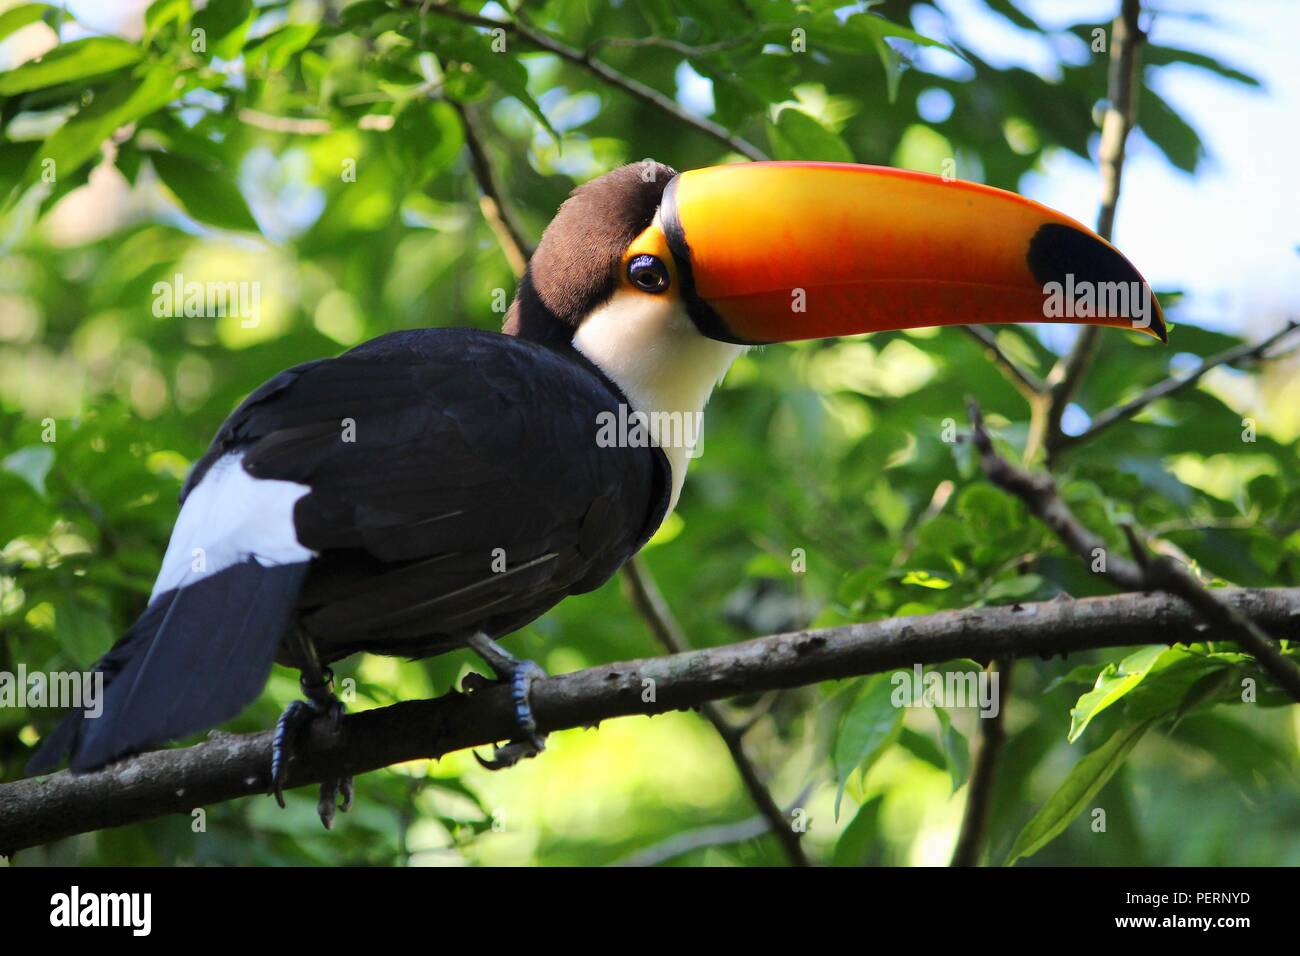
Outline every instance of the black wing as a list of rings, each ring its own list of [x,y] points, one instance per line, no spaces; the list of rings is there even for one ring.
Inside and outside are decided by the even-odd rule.
[[[293,368],[265,384],[231,415],[187,483],[183,498],[218,457],[242,448],[244,466],[254,477],[298,482],[312,489],[296,505],[294,518],[300,543],[316,552],[298,603],[299,621],[328,661],[361,650],[419,656],[448,648],[478,629],[497,636],[522,627],[565,596],[597,588],[653,534],[666,509],[670,483],[666,458],[655,448],[599,447],[597,440],[601,413],[617,414],[622,395],[583,361],[510,336],[462,329],[431,329],[387,334],[339,357]]]

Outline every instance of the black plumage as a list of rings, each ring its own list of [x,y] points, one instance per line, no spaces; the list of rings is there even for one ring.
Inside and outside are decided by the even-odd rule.
[[[232,717],[261,691],[273,658],[312,671],[317,662],[303,659],[304,647],[326,664],[360,651],[420,658],[454,649],[477,633],[499,638],[529,623],[568,595],[587,592],[603,584],[653,534],[668,509],[673,481],[668,460],[659,448],[600,444],[602,415],[619,417],[626,396],[571,343],[581,318],[614,293],[622,251],[649,223],[673,170],[638,163],[577,188],[549,226],[507,317],[503,334],[463,329],[423,329],[386,334],[335,358],[312,361],[284,371],[253,392],[227,419],[181,489],[182,506],[222,459],[235,454],[252,478],[306,486],[292,513],[296,544],[312,552],[311,560],[275,565],[250,546],[237,562],[157,595],[137,622],[97,665],[107,685],[103,715],[93,721],[74,713],[46,740],[28,767],[45,771],[71,751],[73,769],[89,769],[146,746],[195,732]],[[249,516],[214,513],[201,520],[238,527]]]
[[[182,488],[182,504],[220,458],[237,452],[254,478],[290,481],[309,487],[293,512],[298,541],[317,554],[309,563],[266,568],[251,558],[160,596],[97,666],[107,683],[103,715],[94,721],[74,713],[45,742],[29,767],[34,773],[50,768],[71,751],[73,769],[89,769],[147,746],[200,730],[232,717],[260,692],[275,654],[285,663],[300,664],[288,635],[296,628],[309,637],[325,663],[362,651],[419,658],[457,648],[476,631],[497,638],[520,628],[569,595],[602,585],[655,531],[667,508],[672,481],[666,457],[655,447],[602,447],[598,440],[602,412],[617,415],[623,394],[580,356],[501,334],[461,329],[430,329],[391,333],[333,359],[314,361],[283,372],[254,392],[226,421]]]
[[[439,329],[391,333],[332,360],[289,370],[249,400],[227,421],[195,473],[223,453],[242,447],[245,468],[257,478],[289,480],[312,488],[294,510],[299,542],[317,552],[298,602],[299,620],[326,662],[362,650],[417,657],[458,645],[473,631],[502,636],[528,623],[567,595],[598,588],[654,532],[666,509],[670,484],[667,460],[657,448],[600,447],[597,438],[602,413],[617,415],[623,395],[575,353],[567,355],[512,337],[470,330]]]

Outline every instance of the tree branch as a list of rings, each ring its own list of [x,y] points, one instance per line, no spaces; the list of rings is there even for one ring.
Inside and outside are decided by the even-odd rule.
[[[663,657],[610,664],[540,680],[532,688],[533,707],[542,733],[587,726],[616,717],[697,707],[708,701],[960,658],[985,660],[1060,654],[1087,649],[1202,640],[1200,616],[1181,599],[1165,594],[1125,594],[1107,597],[951,611],[778,635]],[[0,785],[0,846],[7,854],[75,834],[136,822],[268,791],[272,733],[219,735],[197,746],[146,753],[90,774],[61,773]],[[433,700],[405,702],[344,717],[336,733],[313,724],[289,769],[289,786],[297,787],[506,739],[515,732],[515,715],[509,687],[492,686],[468,695],[453,692]],[[1300,637],[1300,588],[1219,591],[1222,601],[1265,629],[1286,638]]]
[[[655,845],[646,848],[615,862],[610,866],[642,868],[658,866],[668,861],[700,849],[731,845],[764,836],[770,830],[770,823],[764,815],[759,815],[733,823],[703,827],[674,835]],[[801,805],[811,791],[811,787],[806,787],[789,809],[790,814]]]
[[[748,728],[735,725],[715,701],[707,701],[700,705],[700,712],[714,726],[730,753],[748,793],[791,864],[797,866],[807,866],[811,864],[802,847],[800,834],[794,831],[789,817],[776,802],[744,748],[744,733]],[[690,645],[647,567],[639,555],[632,558],[622,569],[624,588],[629,602],[646,623],[652,633],[669,654],[686,652]]]
[[[960,328],[984,347],[989,357],[1028,401],[1032,404],[1048,391],[1046,383],[1033,373],[1023,368],[1006,354],[997,342],[995,332],[984,326],[961,326]]]
[[[1108,85],[1108,107],[1103,122],[1099,158],[1102,175],[1102,199],[1097,221],[1097,233],[1108,241],[1112,238],[1126,152],[1126,141],[1136,119],[1136,91],[1139,81],[1140,46],[1146,38],[1139,26],[1140,0],[1123,0],[1120,14],[1113,22],[1111,33],[1111,58]],[[1073,347],[1048,375],[1050,399],[1045,413],[1031,429],[1025,458],[1034,457],[1039,446],[1045,449],[1049,461],[1054,459],[1062,438],[1061,422],[1065,411],[1082,382],[1096,352],[1100,331],[1099,326],[1087,326],[1082,329]]]
[[[980,718],[981,742],[972,767],[965,810],[951,864],[955,867],[977,866],[986,833],[997,762],[1006,739],[1005,716],[1010,700],[1014,660],[998,660],[989,665],[989,671],[998,673],[998,710],[994,716]]]
[[[471,160],[471,167],[480,191],[480,210],[496,238],[516,278],[522,277],[534,249],[505,201],[478,129],[477,120],[470,107],[453,101],[452,104],[461,118],[465,141]]]
[[[978,404],[972,399],[967,401],[974,439],[985,475],[995,484],[1021,499],[1033,514],[1046,524],[1068,548],[1090,565],[1102,557],[1101,573],[1118,586],[1130,591],[1164,591],[1175,594],[1197,609],[1204,621],[1219,630],[1218,639],[1236,641],[1296,700],[1300,703],[1300,667],[1286,657],[1273,639],[1247,618],[1238,613],[1221,597],[1223,590],[1208,591],[1188,571],[1165,556],[1148,556],[1131,528],[1125,528],[1137,560],[1132,562],[1113,553],[1104,540],[1082,525],[1062,499],[1049,473],[1033,474],[1013,466],[996,453],[985,427]]]
[[[545,51],[596,76],[606,83],[658,109],[671,117],[752,160],[760,160],[768,158],[762,150],[713,121],[689,113],[665,94],[617,70],[600,60],[516,19],[508,21],[485,17],[450,5],[407,0],[424,11],[490,30],[499,29],[537,49]]]
[[[1167,397],[1193,385],[1212,369],[1218,366],[1265,359],[1264,354],[1270,346],[1287,337],[1300,327],[1300,322],[1291,319],[1283,328],[1256,344],[1244,343],[1205,360],[1190,373],[1182,377],[1172,376],[1150,387],[1129,401],[1099,414],[1085,431],[1076,436],[1062,435],[1057,444],[1058,451],[1065,451],[1091,440],[1116,423],[1132,417],[1144,408],[1158,400]]]

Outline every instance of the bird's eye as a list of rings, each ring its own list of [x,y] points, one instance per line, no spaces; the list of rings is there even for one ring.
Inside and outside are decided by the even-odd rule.
[[[653,255],[644,254],[634,257],[628,264],[628,276],[632,283],[640,290],[651,293],[661,293],[669,287],[670,281],[668,270],[662,261]]]

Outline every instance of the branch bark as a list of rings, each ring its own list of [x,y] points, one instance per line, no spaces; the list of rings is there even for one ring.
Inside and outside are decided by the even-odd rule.
[[[961,326],[962,331],[983,346],[989,358],[1032,405],[1048,392],[1047,384],[1035,374],[1023,368],[1004,352],[997,341],[995,332],[984,326]]]
[[[479,131],[477,118],[468,105],[452,102],[453,106],[459,114],[474,176],[480,190],[479,206],[484,218],[493,232],[516,278],[522,278],[534,248],[505,200]]]
[[[1091,440],[1116,423],[1130,418],[1154,402],[1192,386],[1211,370],[1219,366],[1261,360],[1269,347],[1292,334],[1300,325],[1296,320],[1291,320],[1280,330],[1256,344],[1244,343],[1205,360],[1195,369],[1185,376],[1168,378],[1150,387],[1128,402],[1114,407],[1097,416],[1085,431],[1076,436],[1062,435],[1056,447],[1058,452],[1070,449]]]
[[[746,752],[743,738],[748,726],[737,726],[714,700],[700,704],[700,712],[715,728],[728,749],[748,793],[791,864],[797,866],[812,865],[801,845],[801,835],[794,830],[789,816],[776,802],[755,765]],[[661,645],[671,654],[689,651],[689,642],[640,556],[635,556],[622,569],[625,591],[631,605],[642,618]]]
[[[1048,526],[1065,545],[1089,565],[1100,555],[1104,562],[1101,573],[1119,587],[1132,591],[1164,591],[1175,594],[1197,609],[1202,619],[1217,629],[1217,639],[1235,641],[1257,661],[1295,701],[1300,702],[1300,667],[1284,655],[1275,641],[1254,622],[1234,610],[1222,596],[1223,590],[1208,591],[1186,568],[1163,555],[1148,555],[1130,525],[1124,527],[1136,560],[1130,561],[1114,553],[1102,538],[1081,524],[1061,497],[1049,473],[1031,473],[1014,466],[998,455],[986,430],[978,404],[969,399],[968,410],[973,429],[973,439],[980,456],[982,469],[990,481],[1021,499],[1035,516]]]
[[[998,673],[998,697],[999,707],[995,716],[980,719],[981,743],[975,758],[969,783],[965,811],[951,863],[955,867],[968,867],[978,865],[986,832],[997,765],[1006,738],[1005,719],[1010,700],[1014,660],[1000,660],[990,664],[990,671]]]
[[[532,702],[541,732],[591,726],[605,719],[697,707],[708,701],[960,658],[987,660],[1062,654],[1086,649],[1202,640],[1200,615],[1180,599],[1168,594],[1125,594],[1105,597],[952,611],[778,635],[661,657],[610,664],[540,680],[532,686]],[[272,733],[216,735],[198,746],[150,752],[90,774],[61,773],[0,785],[0,849],[6,854],[76,834],[136,822],[268,791]],[[510,738],[516,727],[509,687],[493,686],[468,695],[454,692],[433,700],[405,702],[344,717],[336,733],[313,724],[289,770],[289,786],[298,787]],[[1222,601],[1274,635],[1300,638],[1300,588],[1220,591]]]
[[[675,120],[709,137],[751,160],[760,160],[768,158],[762,150],[715,122],[689,113],[665,94],[613,68],[603,61],[519,20],[500,20],[479,15],[460,8],[439,3],[430,4],[425,0],[409,0],[424,11],[490,30],[499,29],[533,47],[556,55],[561,59],[594,75],[606,83],[658,109]]]

